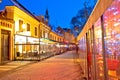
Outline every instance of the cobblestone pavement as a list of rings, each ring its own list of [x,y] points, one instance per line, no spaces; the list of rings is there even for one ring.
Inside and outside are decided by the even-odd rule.
[[[82,76],[81,72],[81,68],[78,64],[74,63],[74,52],[72,51],[70,51],[63,54],[59,55],[56,56],[43,61],[39,62],[23,67],[19,68],[16,70],[0,78],[0,80],[82,80],[81,77]]]

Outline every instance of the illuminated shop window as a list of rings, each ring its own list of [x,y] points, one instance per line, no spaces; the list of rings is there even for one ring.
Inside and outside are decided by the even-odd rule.
[[[120,3],[120,0],[114,0],[110,7],[108,8],[104,14],[104,23],[106,34],[105,38],[106,48],[105,48],[107,56],[106,58],[107,60],[108,73],[109,79],[119,80],[120,78],[120,64],[119,66],[120,58],[120,5],[119,7]]]

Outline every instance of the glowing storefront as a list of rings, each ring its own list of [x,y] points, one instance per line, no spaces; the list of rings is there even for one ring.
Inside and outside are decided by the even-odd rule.
[[[14,55],[16,60],[37,60],[41,58],[38,56],[40,51],[40,38],[39,40],[40,34],[40,27],[39,20],[36,19],[31,13],[26,11],[26,9],[22,8],[22,11],[21,8],[14,6],[10,7],[12,6],[8,7],[7,6],[8,10],[11,10],[11,12],[14,12],[9,14],[10,16],[10,14],[14,16],[14,17],[11,16],[11,19],[12,17],[15,23],[13,24],[15,24],[14,33]]]
[[[18,60],[22,60],[20,59],[25,60],[39,60],[37,59],[41,56],[37,55],[39,54],[40,45],[39,38],[37,38],[29,36],[15,35],[15,58]]]
[[[120,44],[120,23],[119,25],[120,21],[120,0],[114,0],[109,8],[104,12],[103,17],[103,18],[104,36],[103,34],[104,38],[104,44],[102,42],[102,31],[103,31],[101,27],[102,20],[98,19],[94,25],[95,37],[95,49],[94,53],[96,53],[96,59],[95,57],[96,64],[95,62],[96,66],[96,73],[100,73],[96,75],[96,78],[99,79],[103,80],[104,79],[104,75],[107,74],[107,78],[105,79],[109,79],[118,80],[120,79],[120,46],[119,48]],[[106,63],[104,63],[104,56],[105,54],[105,58],[106,62],[105,60]],[[106,71],[104,71],[105,69],[103,68],[106,68]],[[103,53],[103,49],[105,50]],[[102,46],[104,45],[104,47]],[[107,73],[104,73],[105,72]]]
[[[22,6],[21,5],[18,1],[14,0],[3,0],[3,3],[5,4],[1,4],[3,9],[2,10],[5,9],[4,13],[6,14],[4,16],[5,20],[0,20],[0,33],[1,31],[0,37],[2,37],[2,40],[1,38],[0,43],[2,43],[0,49],[0,64],[2,61],[15,60],[40,60],[42,55],[45,58],[49,56],[57,53],[57,50],[59,46],[56,44],[56,40],[57,41],[63,42],[63,37],[61,36],[58,40],[58,36],[56,33],[55,39],[50,40],[48,36],[49,36],[51,29],[48,25],[48,23],[43,20],[44,21],[41,21],[29,11],[24,7]],[[7,21],[9,21],[13,22],[13,24],[9,22],[5,22]],[[1,18],[1,14],[0,16]],[[0,8],[1,9],[1,6]],[[44,53],[46,54],[43,54]]]
[[[91,78],[93,80],[119,80],[120,78],[120,5],[120,0],[114,0],[110,6],[108,7],[110,8],[105,9],[104,13],[102,13],[102,17],[100,14],[99,19],[97,18],[97,20],[93,20],[93,17],[96,17],[95,18],[99,16],[93,16],[94,15],[94,11],[92,15],[91,14],[92,18],[88,20],[90,22],[85,25],[89,25],[89,29],[88,27],[84,27],[87,28],[82,30],[85,32],[85,33],[83,37],[79,40],[80,48],[79,46],[80,50],[81,51],[87,54],[83,54],[82,52],[81,56],[85,58],[82,59],[86,60],[85,59],[88,61],[85,61],[86,63],[84,67],[86,67],[85,72],[85,73],[89,75],[87,75],[88,80]],[[100,6],[96,6],[98,7],[94,10],[98,12],[98,8],[103,10]],[[81,46],[81,44],[83,45],[85,46]],[[100,13],[102,12],[103,11],[99,12]],[[83,35],[83,33],[80,34]],[[94,21],[96,22],[91,22]]]

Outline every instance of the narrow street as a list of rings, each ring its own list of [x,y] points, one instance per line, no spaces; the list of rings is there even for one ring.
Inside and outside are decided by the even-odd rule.
[[[81,72],[81,68],[80,68],[79,64],[75,63],[75,59],[74,61],[75,56],[75,52],[74,51],[71,51],[64,53],[60,55],[56,55],[56,56],[50,58],[43,61],[42,61],[32,64],[19,68],[17,70],[6,75],[1,78],[0,79],[1,80],[81,80],[81,76],[82,76]]]

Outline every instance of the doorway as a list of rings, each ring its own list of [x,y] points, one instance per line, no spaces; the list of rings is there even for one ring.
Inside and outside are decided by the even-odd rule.
[[[1,55],[2,61],[3,63],[9,60],[9,44],[10,32],[5,30],[1,30]]]

